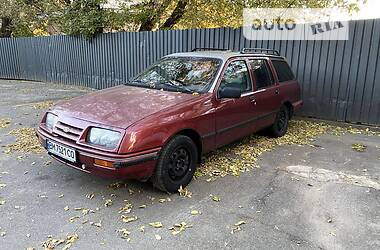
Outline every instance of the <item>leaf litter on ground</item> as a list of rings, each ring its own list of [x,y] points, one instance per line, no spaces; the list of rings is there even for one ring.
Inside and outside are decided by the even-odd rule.
[[[231,234],[233,234],[238,231],[241,231],[242,230],[241,227],[243,224],[246,224],[246,222],[242,220],[243,221],[237,221],[239,222],[235,223],[233,227],[232,226]]]
[[[10,125],[11,119],[7,118],[0,118],[0,129],[6,128]]]
[[[231,145],[222,148],[213,153],[209,154],[201,165],[196,171],[195,178],[206,176],[208,181],[213,181],[219,177],[223,177],[230,174],[234,176],[238,176],[242,173],[251,170],[257,166],[257,162],[264,152],[272,151],[276,146],[283,145],[312,145],[312,142],[319,136],[327,133],[338,136],[348,134],[374,136],[380,136],[380,132],[371,131],[369,128],[363,129],[352,127],[353,126],[344,127],[328,124],[324,122],[318,122],[306,120],[290,120],[288,131],[283,137],[273,138],[259,134],[254,134],[244,138],[240,141]]]
[[[138,218],[139,217],[135,216],[122,215],[121,218],[124,223],[127,223],[132,222],[138,220]]]
[[[184,189],[181,185],[180,188],[178,190],[180,196],[183,197],[191,198],[192,196],[192,192],[187,189],[186,186]]]
[[[360,143],[354,143],[353,145],[352,143],[352,148],[354,151],[361,152],[365,152],[367,147],[367,146],[364,145]]]
[[[211,194],[210,196],[212,200],[216,202],[220,202],[221,200],[219,196],[215,195],[213,195]]]
[[[133,207],[133,206],[128,200],[124,200],[125,204],[123,207],[119,208],[119,213],[123,213],[126,214],[130,213]]]
[[[120,229],[118,229],[117,232],[120,233],[121,237],[122,238],[128,241],[128,242],[130,241],[130,237],[129,236],[131,232],[128,230],[124,228]]]
[[[35,134],[35,129],[33,128],[32,128],[25,127],[21,128],[14,129],[8,133],[16,137],[16,142],[7,146],[6,150],[5,148],[5,153],[17,152],[32,153],[40,153],[44,151],[44,148],[41,146],[39,141]]]
[[[162,228],[163,226],[163,224],[161,222],[157,221],[158,222],[153,222],[149,223],[149,225],[155,228]]]
[[[171,202],[170,201],[172,200],[168,197],[166,198],[161,198],[159,199],[159,203]]]
[[[168,229],[171,231],[172,235],[176,235],[180,233],[186,229],[186,228],[190,228],[193,226],[191,225],[186,224],[188,223],[182,222],[181,223],[175,224],[171,227]]]
[[[62,249],[62,250],[66,250],[70,248],[79,238],[80,237],[76,234],[70,234],[64,239],[55,239],[51,236],[48,236],[48,238],[46,241],[42,242],[42,247],[47,250],[51,250],[62,244],[66,244],[65,245]]]
[[[199,215],[202,213],[200,211],[196,210],[191,210],[190,214],[193,215]]]
[[[105,199],[104,206],[107,207],[108,207],[112,206],[113,202],[111,199],[107,199],[106,201]]]
[[[114,190],[121,188],[126,188],[127,186],[127,184],[122,182],[114,182],[116,183],[112,183],[108,185],[108,187]]]
[[[70,234],[72,235],[68,235],[66,238],[66,244],[62,249],[62,250],[66,250],[70,248],[78,239],[79,238],[77,234]]]
[[[45,101],[43,102],[34,103],[33,105],[33,108],[36,110],[48,109],[52,107],[54,103],[51,101]]]

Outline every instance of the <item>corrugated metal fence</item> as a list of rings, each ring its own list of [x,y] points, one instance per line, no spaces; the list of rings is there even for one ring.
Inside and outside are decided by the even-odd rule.
[[[380,81],[379,58],[380,36],[380,19],[350,22],[350,39],[346,41],[250,41],[243,38],[241,29],[222,28],[212,29],[175,30],[151,32],[126,32],[102,34],[93,39],[89,40],[77,37],[63,36],[0,39],[0,78],[32,80],[86,86],[100,89],[123,83],[164,55],[176,52],[189,51],[196,47],[203,47],[226,48],[238,50],[244,47],[261,47],[278,49],[282,55],[286,56],[297,76],[302,86],[302,92],[305,103],[302,115],[332,120],[367,123],[368,124],[380,124]]]

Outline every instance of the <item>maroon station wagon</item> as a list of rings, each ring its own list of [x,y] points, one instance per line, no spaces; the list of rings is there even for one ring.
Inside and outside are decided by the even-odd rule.
[[[287,130],[289,118],[303,105],[300,95],[300,87],[285,59],[274,50],[246,48],[239,52],[198,49],[192,52],[172,54],[164,57],[126,84],[98,91],[59,103],[45,114],[37,131],[40,142],[53,158],[74,168],[91,174],[120,179],[130,178],[144,180],[150,179],[155,187],[166,192],[176,192],[180,186],[186,186],[191,180],[202,155],[257,131],[266,129],[275,137],[283,136]]]

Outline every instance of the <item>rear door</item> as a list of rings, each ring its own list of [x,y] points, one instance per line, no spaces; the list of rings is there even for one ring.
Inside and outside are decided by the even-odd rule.
[[[281,105],[280,90],[273,73],[271,64],[268,58],[249,58],[249,64],[252,77],[254,80],[254,91],[253,95],[254,99],[254,115],[257,119],[256,125],[258,129],[264,128],[273,124],[276,114],[279,110]]]

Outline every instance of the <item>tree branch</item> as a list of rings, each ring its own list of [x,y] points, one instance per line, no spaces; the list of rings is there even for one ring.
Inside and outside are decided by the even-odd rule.
[[[176,23],[181,19],[185,12],[185,9],[189,1],[190,0],[179,0],[176,7],[173,11],[171,15],[160,28],[163,29],[169,29],[173,28]]]
[[[163,1],[164,2],[160,4],[158,0],[152,0],[146,5],[148,6],[143,6],[144,8],[149,10],[148,13],[149,13],[141,25],[139,31],[150,31],[155,28],[155,26],[159,20],[160,18],[167,8],[171,1],[167,0]]]
[[[10,18],[6,17],[1,17],[1,22],[0,33],[0,37],[11,37],[12,33],[12,20]]]

